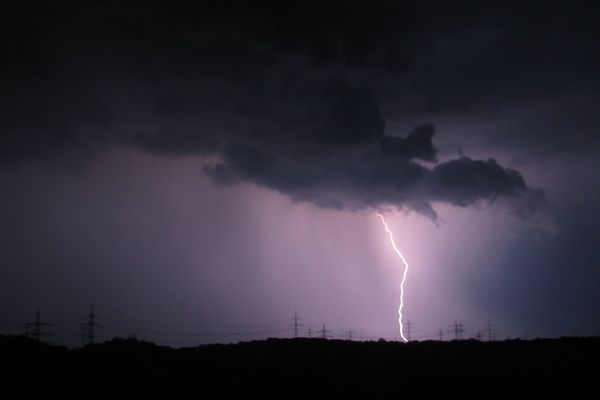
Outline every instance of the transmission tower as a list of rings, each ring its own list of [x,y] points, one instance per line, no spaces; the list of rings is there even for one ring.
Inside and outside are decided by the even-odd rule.
[[[90,313],[86,315],[87,321],[84,325],[85,329],[85,331],[87,334],[87,339],[86,343],[87,345],[94,344],[95,340],[95,328],[98,324],[96,321],[96,316],[97,316],[94,312],[93,304],[90,309]]]
[[[450,325],[451,328],[453,328],[454,335],[454,339],[457,340],[462,340],[462,336],[465,331],[464,326],[463,324],[458,322],[459,321],[455,319],[455,320],[454,324]]]
[[[291,321],[290,327],[293,327],[294,331],[294,338],[297,338],[298,336],[298,329],[299,327],[303,327],[302,320],[302,318],[299,318],[296,311],[294,313],[294,317],[291,318],[292,323]]]
[[[29,321],[26,325],[26,331],[27,329],[26,335],[28,335],[31,333],[29,331],[31,326],[33,326],[33,330],[32,335],[36,340],[40,340],[41,336],[48,335],[50,333],[43,331],[43,327],[47,327],[51,325],[50,324],[42,321],[40,315],[39,309],[36,309],[35,321],[33,323]]]
[[[495,336],[494,325],[490,322],[488,322],[486,326],[488,341],[492,341],[495,340]]]
[[[322,329],[317,331],[319,334],[321,338],[326,339],[331,337],[330,335],[331,331],[326,329],[325,323],[323,323],[323,325]]]

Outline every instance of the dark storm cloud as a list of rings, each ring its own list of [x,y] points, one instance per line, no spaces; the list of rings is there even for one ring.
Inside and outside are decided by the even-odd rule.
[[[4,161],[45,160],[80,152],[92,153],[118,146],[131,146],[163,156],[213,155],[221,160],[205,169],[218,183],[250,181],[323,206],[358,208],[386,205],[405,206],[434,217],[431,203],[438,201],[464,206],[506,198],[518,215],[528,215],[543,202],[543,193],[527,185],[520,174],[495,162],[461,158],[437,164],[433,120],[448,116],[486,116],[509,107],[532,104],[547,110],[544,101],[585,86],[584,102],[598,97],[598,27],[593,17],[597,3],[530,2],[522,4],[466,2],[452,5],[441,2],[302,2],[289,3],[201,2],[99,4],[61,3],[34,8],[11,4],[1,17],[0,158]],[[503,140],[513,143],[522,140],[519,133],[505,132]],[[410,129],[392,131],[389,122],[401,122]],[[553,130],[543,142],[561,144]],[[587,132],[584,124],[575,130]],[[594,139],[586,147],[599,145]]]
[[[486,202],[490,203],[502,197],[508,198],[511,211],[523,218],[531,217],[545,202],[543,191],[527,186],[522,176],[515,170],[503,168],[494,160],[475,160],[465,157],[438,164],[431,169],[403,157],[383,157],[377,152],[360,154],[353,157],[330,157],[314,159],[309,162],[279,157],[252,145],[232,145],[225,148],[222,162],[204,169],[219,184],[233,184],[245,181],[280,191],[298,200],[311,202],[324,207],[357,209],[366,208],[377,208],[383,205],[404,206],[436,220],[437,216],[431,202],[443,202],[463,207]]]
[[[396,137],[384,137],[382,141],[382,152],[389,155],[407,158],[418,158],[425,161],[436,161],[436,151],[433,145],[432,140],[434,133],[434,128],[432,124],[426,124],[417,127],[410,132],[406,138]]]

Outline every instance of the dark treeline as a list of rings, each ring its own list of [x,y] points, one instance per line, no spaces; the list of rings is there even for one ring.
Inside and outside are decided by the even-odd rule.
[[[274,339],[233,344],[218,344],[176,349],[134,339],[116,338],[107,342],[70,350],[64,347],[50,345],[22,336],[0,336],[0,351],[3,367],[2,377],[4,382],[26,388],[28,382],[50,391],[81,387],[101,389],[172,390],[193,387],[204,395],[215,392],[214,398],[234,396],[277,395],[286,398],[306,398],[328,394],[346,394],[368,398],[379,393],[405,394],[407,390],[417,390],[422,393],[452,395],[448,390],[459,389],[486,395],[486,391],[516,395],[525,391],[544,392],[567,388],[571,392],[592,388],[597,376],[600,357],[600,338],[568,338],[525,341],[519,340],[496,342],[460,341],[456,342],[412,342],[408,344],[382,341],[368,342],[316,339]]]

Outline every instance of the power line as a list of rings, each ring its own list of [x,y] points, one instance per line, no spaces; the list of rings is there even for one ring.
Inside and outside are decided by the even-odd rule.
[[[155,341],[170,340],[168,336],[206,337],[208,339],[197,339],[202,342],[225,341],[227,337],[240,337],[240,340],[246,340],[242,337],[260,337],[264,335],[271,335],[268,337],[287,337],[283,332],[289,332],[292,327],[294,338],[305,335],[309,337],[332,338],[332,330],[327,329],[324,322],[321,330],[310,328],[304,330],[303,320],[295,310],[288,326],[281,324],[277,325],[269,324],[237,325],[203,326],[196,330],[186,330],[180,326],[176,329],[154,329],[150,326],[144,329],[140,329],[129,324],[104,323],[105,320],[103,316],[99,325],[98,317],[92,305],[88,314],[85,314],[85,322],[77,324],[66,321],[49,324],[42,319],[40,310],[36,309],[35,318],[24,325],[26,335],[39,340],[45,335],[49,335],[45,328],[52,325],[52,330],[71,327],[78,329],[72,333],[80,335],[82,345],[94,344],[98,330],[103,328],[103,332],[117,333],[120,335],[135,332],[142,335],[154,335]],[[454,323],[448,326],[452,329],[435,331],[427,335],[420,334],[411,321],[407,320],[404,327],[408,341],[417,340],[432,339],[442,341],[451,338],[455,340],[463,340],[467,337],[464,324],[455,319]],[[398,339],[392,336],[387,337],[363,335],[361,331],[347,330],[340,332],[340,337],[349,340],[386,340],[393,341]],[[497,333],[494,324],[488,323],[468,336],[480,340],[495,341]],[[271,329],[259,329],[262,327],[274,327]],[[7,326],[12,324],[2,323],[0,326]],[[18,323],[14,326],[23,326]]]
[[[194,325],[194,330],[211,330],[215,329],[228,330],[239,330],[259,328],[280,328],[283,326],[280,324],[250,324],[248,325]],[[112,323],[113,326],[121,326],[129,328],[129,326],[121,325],[119,321],[107,319],[106,317],[103,317],[102,320]],[[183,331],[186,329],[174,329],[174,331]]]
[[[182,331],[172,331],[148,329],[140,329],[130,326],[106,324],[103,323],[99,328],[107,329],[117,329],[133,331],[148,334],[168,335],[179,336],[235,336],[267,334],[288,332],[288,328],[270,330],[254,331],[223,332],[204,332]]]

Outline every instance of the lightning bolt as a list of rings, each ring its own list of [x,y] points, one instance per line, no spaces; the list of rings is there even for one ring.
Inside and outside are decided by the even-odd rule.
[[[398,308],[400,336],[404,342],[408,342],[403,332],[403,323],[402,321],[403,317],[402,312],[404,304],[404,284],[406,279],[409,266],[403,255],[397,247],[394,241],[393,234],[386,223],[384,217],[379,213],[375,213],[381,220],[389,237],[390,242],[394,250],[401,259],[404,266],[403,274],[402,279],[400,285],[400,303]]]

